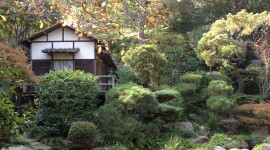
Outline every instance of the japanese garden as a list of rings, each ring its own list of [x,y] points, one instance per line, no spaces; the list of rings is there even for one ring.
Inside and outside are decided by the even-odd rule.
[[[270,0],[1,0],[0,7],[0,150],[270,150]]]

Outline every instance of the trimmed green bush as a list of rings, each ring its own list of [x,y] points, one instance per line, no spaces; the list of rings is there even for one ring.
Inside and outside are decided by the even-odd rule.
[[[224,112],[229,110],[233,108],[235,105],[236,104],[234,99],[231,99],[224,96],[213,96],[209,98],[208,98],[206,102],[208,108],[210,108],[210,109],[215,111]]]
[[[81,72],[83,71],[56,70],[58,71],[52,71],[42,76],[41,76],[39,85],[38,90],[40,94],[40,109],[39,111],[41,123],[45,126],[50,128],[55,129],[54,134],[64,136],[66,136],[69,128],[73,122],[78,121],[89,121],[93,116],[93,112],[96,108],[97,98],[99,90],[96,79],[92,74]]]
[[[232,95],[234,90],[232,86],[227,84],[227,82],[220,80],[214,80],[210,82],[208,86],[206,91],[209,96],[216,96],[221,95],[228,96]]]
[[[187,83],[199,83],[201,80],[202,79],[202,75],[201,74],[193,73],[186,73],[180,76],[180,81]]]
[[[204,73],[201,80],[200,87],[203,88],[207,87],[210,82],[214,80],[220,80],[224,81],[228,83],[231,83],[231,78],[226,75],[222,74],[208,74]]]
[[[90,122],[81,121],[81,122],[74,122],[70,128],[67,139],[68,141],[68,146],[70,150],[87,149],[91,149],[95,146],[97,133],[97,130],[96,125]]]
[[[179,107],[171,105],[164,104],[160,104],[159,107],[161,118],[167,122],[174,122],[178,121],[178,120],[182,114],[183,112],[183,108],[181,107]]]
[[[177,97],[181,97],[180,93],[178,91],[172,90],[161,90],[159,91],[155,91],[154,94],[155,94],[157,99],[160,103],[170,101],[177,98]]]
[[[123,142],[132,143],[135,145],[144,145],[147,140],[153,138],[157,136],[159,132],[158,124],[159,120],[155,117],[159,112],[159,104],[153,92],[148,89],[142,87],[133,83],[128,83],[119,85],[109,90],[106,94],[106,100],[105,104],[98,109],[96,113],[96,120],[98,127],[101,132],[102,141],[101,142],[106,144],[125,143]]]
[[[179,83],[174,87],[176,91],[177,91],[183,96],[190,96],[194,94],[196,92],[197,88],[196,84],[192,83]]]

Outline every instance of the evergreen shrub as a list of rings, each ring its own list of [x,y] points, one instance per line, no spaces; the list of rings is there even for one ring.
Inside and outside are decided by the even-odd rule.
[[[216,96],[221,95],[228,96],[232,95],[234,90],[232,86],[227,84],[227,82],[220,80],[214,80],[210,82],[208,86],[206,91],[209,96]]]
[[[201,81],[202,77],[202,75],[197,73],[186,73],[180,76],[180,81],[187,83],[199,83]]]
[[[47,127],[55,129],[54,133],[57,135],[66,136],[69,128],[72,123],[76,121],[87,121],[93,118],[93,112],[96,108],[97,98],[99,90],[96,79],[92,74],[81,72],[83,71],[56,70],[58,71],[52,71],[40,77],[40,83],[38,89],[40,96],[40,108],[39,112],[40,116],[41,124]]]
[[[132,143],[135,145],[144,145],[147,140],[152,138],[158,135],[159,131],[159,119],[155,117],[159,112],[159,104],[153,92],[148,89],[142,87],[133,83],[127,83],[125,84],[119,85],[109,90],[106,94],[106,100],[105,105],[99,107],[96,113],[96,122],[101,134],[102,140],[101,142],[107,144],[113,144],[126,142],[127,143]]]
[[[97,133],[97,130],[96,125],[90,122],[82,121],[80,122],[74,122],[70,128],[68,134],[67,141],[68,139],[68,147],[70,150],[87,149],[91,149],[95,146]]]
[[[178,91],[172,90],[158,90],[160,91],[155,91],[154,94],[155,94],[157,99],[160,103],[170,101],[179,97],[181,97],[180,93]]]
[[[196,91],[197,89],[197,85],[193,83],[179,83],[174,87],[176,91],[177,91],[183,96],[189,96],[193,95]]]
[[[235,106],[235,100],[233,99],[228,98],[224,96],[213,96],[209,98],[206,101],[206,103],[207,107],[211,109],[212,110],[221,112],[225,112],[231,109]]]

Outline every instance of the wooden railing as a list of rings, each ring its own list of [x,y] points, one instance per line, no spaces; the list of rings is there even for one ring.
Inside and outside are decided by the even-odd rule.
[[[100,89],[100,93],[103,94],[107,92],[108,90],[116,85],[117,79],[115,75],[101,75],[97,76],[98,80],[98,84]],[[38,86],[34,84],[30,84],[25,82],[24,84],[23,82],[23,94],[28,95],[38,95],[37,91],[36,90],[36,86]]]
[[[100,93],[104,93],[108,91],[108,90],[116,85],[117,79],[115,75],[101,75],[97,76],[98,78],[98,82],[100,89]]]

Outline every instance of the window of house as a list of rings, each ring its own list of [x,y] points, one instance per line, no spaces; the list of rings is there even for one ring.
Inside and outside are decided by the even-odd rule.
[[[73,61],[54,61],[54,70],[61,70],[65,69],[74,70],[73,63]]]

